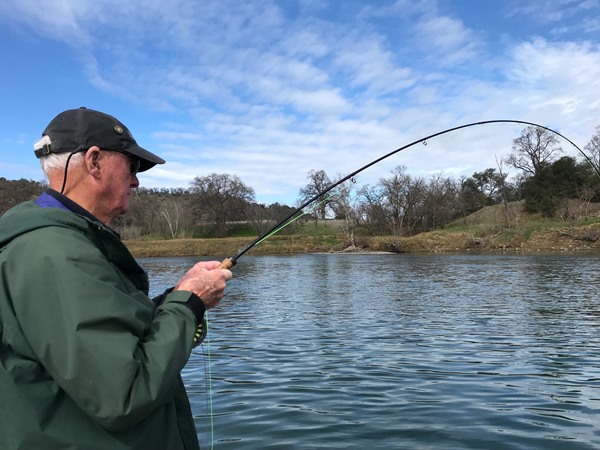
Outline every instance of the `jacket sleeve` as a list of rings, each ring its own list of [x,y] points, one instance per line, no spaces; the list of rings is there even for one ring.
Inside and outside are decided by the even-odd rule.
[[[10,293],[17,318],[34,354],[54,382],[71,397],[82,410],[102,426],[112,431],[124,430],[137,423],[157,408],[174,398],[177,390],[179,373],[188,360],[196,327],[196,318],[185,303],[193,293],[185,291],[175,291],[167,294],[162,304],[157,306],[139,290],[84,236],[63,228],[53,227],[42,232],[31,232],[27,238],[14,242],[10,249],[14,256],[6,274],[10,280]]]

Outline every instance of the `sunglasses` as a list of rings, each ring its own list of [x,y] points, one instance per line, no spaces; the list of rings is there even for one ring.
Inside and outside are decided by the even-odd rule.
[[[130,172],[131,176],[136,176],[139,171],[141,163],[141,160],[135,157],[128,153],[118,150],[108,150],[106,151],[111,151],[123,154],[124,155],[128,158],[130,165]]]

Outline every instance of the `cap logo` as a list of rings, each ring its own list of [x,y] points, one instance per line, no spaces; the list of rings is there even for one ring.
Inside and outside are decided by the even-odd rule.
[[[114,129],[118,134],[123,134],[124,131],[122,127],[118,125],[116,125],[115,124]]]

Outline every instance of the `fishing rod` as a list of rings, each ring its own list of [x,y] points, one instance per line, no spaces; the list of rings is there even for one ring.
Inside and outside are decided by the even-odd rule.
[[[408,144],[390,152],[372,161],[340,179],[304,202],[295,210],[267,231],[251,242],[245,247],[235,256],[224,259],[221,264],[221,268],[230,269],[236,264],[238,259],[255,246],[302,216],[303,214],[296,216],[299,213],[306,207],[346,181],[353,179],[356,175],[387,158],[396,154],[417,144],[422,143],[426,144],[428,140],[454,131],[479,125],[484,125],[498,123],[508,123],[525,125],[540,128],[552,133],[558,136],[566,141],[579,151],[590,164],[598,176],[600,176],[600,170],[586,154],[572,141],[557,131],[545,126],[531,122],[519,120],[503,119],[497,120],[489,120],[470,123],[446,129],[416,140]],[[328,199],[319,202],[322,203]]]

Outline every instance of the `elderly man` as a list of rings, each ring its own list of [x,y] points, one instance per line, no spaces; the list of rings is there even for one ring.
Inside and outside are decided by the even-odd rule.
[[[0,217],[0,449],[145,449],[199,449],[191,408],[179,373],[189,358],[198,325],[202,323],[205,310],[217,305],[232,274],[216,261],[198,263],[183,276],[177,285],[154,300],[148,298],[148,278],[110,226],[114,218],[128,211],[130,191],[138,186],[137,172],[147,170],[165,161],[139,146],[125,126],[112,116],[85,108],[64,111],[51,121],[34,149],[51,187],[35,200],[18,205]]]

